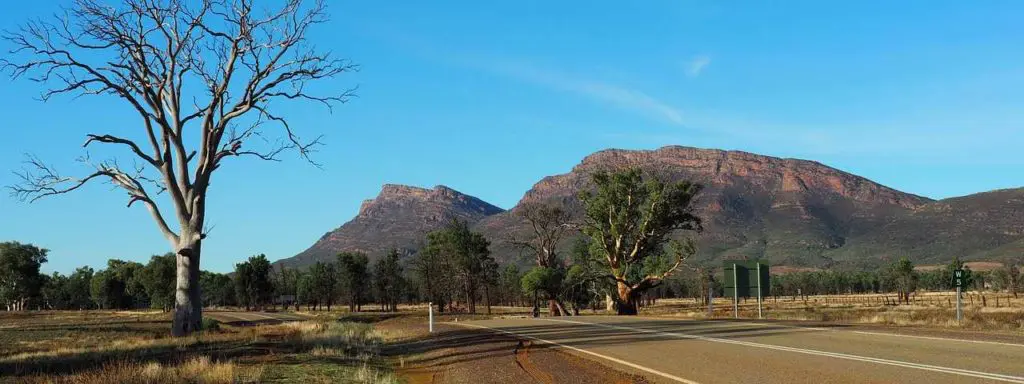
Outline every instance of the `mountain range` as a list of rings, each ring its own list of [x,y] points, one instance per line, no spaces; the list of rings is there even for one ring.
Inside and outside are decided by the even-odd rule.
[[[510,238],[526,236],[526,223],[517,213],[525,203],[543,203],[561,206],[577,220],[582,216],[577,191],[592,188],[590,176],[594,171],[639,168],[666,181],[687,179],[705,186],[695,206],[705,228],[697,238],[699,250],[695,263],[714,264],[728,258],[763,258],[778,266],[822,268],[872,268],[904,255],[919,263],[944,263],[956,255],[967,260],[997,261],[1024,253],[1024,188],[993,191],[938,201],[897,190],[813,161],[771,157],[744,152],[672,146],[653,150],[604,150],[586,157],[568,173],[543,178],[530,189],[516,206],[507,211],[481,200],[441,185],[432,189],[386,184],[376,198],[364,202],[357,217],[324,235],[306,251],[277,263],[300,268],[320,260],[331,260],[340,251],[363,251],[373,258],[394,247],[411,256],[422,246],[426,233],[442,227],[452,219],[465,220],[492,242],[491,250],[498,262],[528,264],[530,259],[510,243]]]

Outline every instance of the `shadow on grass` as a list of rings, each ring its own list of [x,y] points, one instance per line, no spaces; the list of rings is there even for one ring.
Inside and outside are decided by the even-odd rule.
[[[282,343],[264,342],[253,342],[251,338],[239,337],[227,340],[199,341],[187,344],[170,343],[166,344],[117,347],[106,349],[56,351],[23,358],[0,361],[0,376],[65,375],[101,368],[105,365],[113,363],[142,363],[179,364],[193,357],[206,356],[215,361],[295,352],[297,348]]]
[[[358,312],[356,313],[348,313],[341,316],[336,320],[340,322],[350,322],[366,324],[371,324],[403,316],[403,314],[382,312]]]

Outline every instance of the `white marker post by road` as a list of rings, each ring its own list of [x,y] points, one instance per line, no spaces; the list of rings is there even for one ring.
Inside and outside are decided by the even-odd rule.
[[[962,287],[964,284],[965,274],[963,269],[955,269],[954,272],[954,284],[956,288],[956,294],[957,298],[956,305],[956,312],[957,320],[958,324],[961,324],[962,318]]]
[[[758,318],[762,320],[762,286],[760,268],[761,264],[758,260],[757,267],[757,286]]]
[[[737,264],[733,263],[733,271],[734,301],[734,318],[738,319],[738,285]]]
[[[433,333],[433,309],[432,302],[428,302],[428,309],[429,333]]]

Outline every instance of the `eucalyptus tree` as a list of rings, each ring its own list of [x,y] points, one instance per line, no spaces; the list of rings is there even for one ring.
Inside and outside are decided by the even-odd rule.
[[[600,170],[591,176],[597,191],[582,191],[579,196],[584,206],[583,233],[589,237],[593,256],[602,261],[608,272],[607,277],[615,282],[617,312],[621,315],[637,315],[637,300],[643,292],[656,286],[680,269],[686,259],[697,252],[695,242],[688,238],[682,242],[670,241],[669,235],[677,231],[698,232],[702,230],[700,218],[694,214],[692,203],[702,189],[701,185],[687,181],[666,183],[653,176],[645,176],[638,168],[611,173]]]

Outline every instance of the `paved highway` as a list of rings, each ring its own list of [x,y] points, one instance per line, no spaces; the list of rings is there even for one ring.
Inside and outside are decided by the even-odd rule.
[[[502,319],[455,323],[464,326],[489,330],[553,345],[627,371],[641,374],[656,382],[673,383],[947,383],[999,382],[1024,383],[1024,343],[966,340],[860,331],[855,328],[817,328],[753,322],[676,320],[659,318],[587,316],[557,319]]]
[[[237,325],[276,324],[284,322],[307,320],[308,317],[291,313],[265,312],[220,311],[204,311],[203,316],[212,318],[220,322]]]

